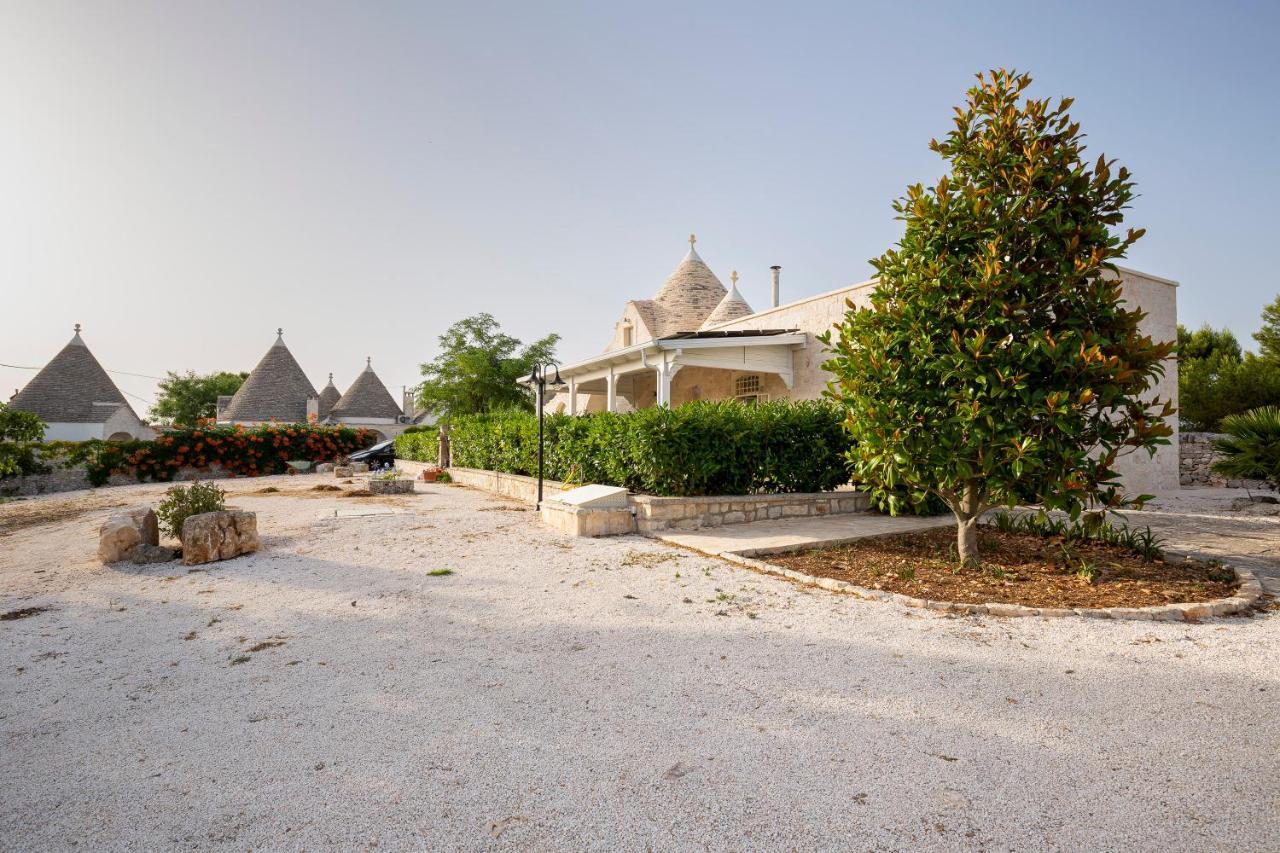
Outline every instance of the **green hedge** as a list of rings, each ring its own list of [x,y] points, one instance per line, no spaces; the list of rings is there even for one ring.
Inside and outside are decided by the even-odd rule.
[[[438,447],[439,437],[437,428],[411,428],[394,439],[395,454],[398,459],[402,459],[421,462],[434,463],[438,462]]]
[[[622,486],[637,492],[668,496],[685,496],[828,491],[848,481],[844,455],[849,448],[840,410],[827,402],[775,402],[754,406],[721,401],[692,403],[674,408],[657,407],[626,414],[602,413],[582,416],[552,415],[546,417],[546,477],[570,483],[602,483]],[[451,462],[458,466],[534,476],[537,470],[537,416],[523,411],[456,417],[450,427]]]

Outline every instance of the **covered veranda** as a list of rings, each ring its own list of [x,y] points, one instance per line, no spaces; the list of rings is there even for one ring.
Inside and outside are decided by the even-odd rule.
[[[549,403],[550,409],[576,415],[599,411],[628,411],[658,405],[674,406],[695,399],[722,399],[734,396],[766,398],[765,385],[775,389],[773,394],[783,396],[794,386],[793,354],[809,345],[807,335],[794,329],[683,333],[634,345],[561,367],[560,375],[566,384]],[[750,395],[736,393],[733,376],[761,376],[761,385]],[[687,381],[678,384],[676,377],[684,370]]]

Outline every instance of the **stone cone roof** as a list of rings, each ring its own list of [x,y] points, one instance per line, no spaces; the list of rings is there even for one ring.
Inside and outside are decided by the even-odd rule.
[[[12,408],[34,413],[47,423],[101,423],[122,406],[133,412],[131,406],[81,339],[78,325],[73,338],[44,368],[39,371],[9,403]]]
[[[741,295],[736,286],[735,280],[729,291],[704,322],[700,328],[704,330],[713,326],[756,313]]]
[[[222,416],[229,421],[269,421],[273,419],[283,423],[305,423],[307,419],[307,400],[317,394],[307,377],[283,341],[279,332],[277,339],[232,398]]]
[[[358,420],[362,418],[397,418],[403,413],[389,392],[368,363],[365,368],[329,412],[329,417],[338,420]]]
[[[334,406],[341,398],[341,394],[333,383],[333,374],[330,372],[328,384],[320,391],[319,398],[318,416],[323,419],[327,416]]]
[[[657,328],[651,330],[657,338],[680,332],[690,332],[698,330],[709,315],[716,309],[727,294],[726,288],[705,263],[692,246],[676,269],[663,284],[654,299],[657,309]]]

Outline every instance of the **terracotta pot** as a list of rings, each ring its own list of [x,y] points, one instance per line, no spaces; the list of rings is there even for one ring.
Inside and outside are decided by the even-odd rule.
[[[439,471],[434,471],[424,470],[422,473],[422,479],[427,482],[436,482],[439,476]]]

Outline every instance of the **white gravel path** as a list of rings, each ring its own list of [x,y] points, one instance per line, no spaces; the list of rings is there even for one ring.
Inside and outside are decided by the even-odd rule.
[[[0,849],[587,849],[1280,849],[1280,615],[1225,619],[1199,625],[945,616],[803,588],[638,537],[574,541],[542,528],[515,505],[453,486],[421,486],[418,496],[354,502],[395,514],[332,518],[354,501],[284,495],[236,495],[232,503],[258,511],[264,551],[189,574],[179,566],[107,568],[94,561],[94,533],[106,510],[4,534],[0,553],[0,611],[46,605],[48,613],[0,624]],[[85,500],[154,501],[162,486],[107,490]],[[292,489],[318,482],[308,477],[254,481]]]

